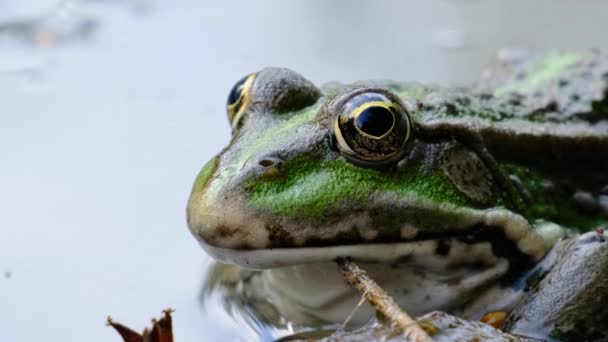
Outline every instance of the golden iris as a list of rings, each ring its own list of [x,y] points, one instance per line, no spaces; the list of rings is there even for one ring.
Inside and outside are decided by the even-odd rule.
[[[256,74],[252,73],[242,78],[234,84],[228,96],[227,103],[227,111],[228,119],[233,131],[235,131],[239,123],[251,100],[251,88]]]
[[[371,90],[353,96],[342,105],[334,123],[334,133],[339,151],[348,159],[366,164],[380,164],[398,161],[407,153],[412,132],[410,117],[398,100],[388,92],[380,90],[375,91]]]

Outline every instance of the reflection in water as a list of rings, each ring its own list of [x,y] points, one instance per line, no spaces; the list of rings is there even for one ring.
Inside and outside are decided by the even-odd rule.
[[[315,289],[298,293],[286,291],[275,281],[290,280],[277,275],[277,270],[256,271],[244,269],[234,265],[215,263],[207,271],[200,297],[203,309],[218,304],[213,300],[217,300],[237,323],[243,323],[253,330],[255,336],[264,340],[273,340],[280,337],[293,336],[319,337],[329,335],[339,329],[346,318],[355,308],[360,317],[352,320],[357,324],[350,324],[346,326],[348,330],[377,322],[370,312],[370,307],[357,308],[360,296],[345,286],[336,288],[348,290],[335,300],[319,303],[325,299],[325,293],[316,293]],[[320,282],[318,287],[331,292],[333,286]],[[332,264],[333,272],[342,281],[335,265]],[[301,280],[295,275],[296,283]],[[302,280],[302,284],[311,284]],[[289,276],[294,275],[288,270]]]
[[[99,27],[99,19],[92,15],[88,14],[73,1],[62,1],[46,12],[32,17],[20,18],[3,22],[0,22],[0,39],[5,40],[15,40],[27,44],[38,46],[48,46],[76,41],[85,41],[90,38]]]
[[[352,291],[346,287],[335,287],[339,290],[346,289],[346,293],[341,293],[337,296],[329,295],[332,300],[327,300],[327,292],[335,292],[327,283],[319,282],[317,287],[320,291],[316,290],[312,284],[292,272],[292,268],[278,269],[259,271],[248,270],[237,266],[218,263],[214,263],[208,270],[201,293],[201,304],[205,308],[213,294],[217,294],[225,310],[237,321],[242,320],[260,336],[269,333],[276,337],[285,335],[289,333],[314,330],[324,330],[335,331],[349,314],[357,305],[358,296]],[[357,320],[359,327],[371,317],[367,311],[362,319]],[[342,281],[335,265],[330,265],[340,282]],[[346,306],[340,304],[346,299]],[[314,283],[319,280],[313,279]]]
[[[208,270],[200,296],[202,307],[206,310],[219,304],[228,312],[241,330],[252,330],[249,335],[251,340],[273,341],[318,340],[340,341],[349,338],[358,341],[403,341],[403,335],[399,334],[393,327],[382,324],[369,312],[365,314],[365,319],[354,325],[344,325],[343,321],[350,319],[349,314],[356,314],[360,311],[368,311],[354,304],[350,307],[337,310],[341,316],[335,317],[333,322],[328,318],[328,312],[334,311],[341,306],[334,302],[325,303],[314,312],[308,311],[305,306],[299,306],[296,300],[288,295],[281,294],[279,289],[270,285],[273,272],[269,270],[261,271],[254,271],[243,269],[237,266],[214,263]],[[422,318],[429,326],[442,332],[434,337],[439,341],[477,340],[478,336],[484,336],[489,340],[508,340],[499,338],[499,333],[486,324],[466,322],[443,313],[432,313]],[[325,293],[308,293],[308,301],[313,302],[324,297]],[[351,293],[353,299],[360,299],[359,294]],[[325,288],[330,292],[333,284]],[[325,285],[321,281],[320,286]]]
[[[40,47],[46,47],[64,44],[90,41],[95,33],[105,24],[97,6],[107,5],[108,0],[58,0],[54,5],[48,4],[46,9],[36,13],[25,16],[7,19],[0,18],[0,43],[7,41],[14,41]],[[113,5],[122,5],[135,15],[142,15],[152,13],[155,1],[145,0],[122,0]],[[102,7],[105,11],[108,7]]]
[[[293,332],[291,325],[282,315],[266,293],[262,278],[262,271],[247,270],[235,265],[231,265],[214,262],[207,270],[206,275],[203,279],[203,285],[200,295],[201,307],[208,310],[210,306],[217,305],[214,300],[218,300],[230,316],[239,323],[243,323],[252,330],[254,334],[264,340],[273,339]]]
[[[292,293],[282,293],[280,287],[273,283],[276,279],[276,270],[257,271],[244,269],[238,266],[219,263],[215,262],[208,268],[200,295],[201,306],[205,310],[220,304],[239,326],[250,328],[252,338],[268,341],[280,338],[287,340],[294,338],[319,338],[331,335],[339,329],[347,316],[356,308],[360,297],[344,285],[348,292],[346,306],[333,302],[326,303],[317,307],[316,301],[323,298],[323,293],[316,294],[302,290],[303,298],[299,298]],[[377,322],[370,312],[370,307],[363,309],[356,309],[363,314],[364,320],[359,319],[355,325],[347,325],[347,330],[364,326],[371,328],[375,326]],[[325,284],[320,283],[319,286],[331,291]],[[340,277],[335,265],[332,264],[336,275]],[[301,299],[310,303],[301,303]]]
[[[200,296],[201,305],[205,311],[221,305],[239,328],[249,333],[251,339],[267,341],[279,339],[283,341],[317,339],[327,337],[331,340],[341,340],[350,336],[361,341],[369,340],[382,341],[402,340],[402,336],[391,327],[379,323],[368,303],[361,300],[360,294],[348,288],[334,263],[301,265],[258,271],[243,269],[238,266],[214,263],[207,270]],[[435,309],[451,311],[459,306],[483,302],[483,292],[489,288],[478,280],[495,272],[495,268],[487,264],[485,272],[479,263],[470,267],[449,262],[434,270],[441,262],[438,257],[425,265],[419,262],[398,262],[389,264],[363,264],[367,274],[381,285],[401,307],[405,307],[412,316],[421,316]],[[481,323],[471,323],[443,313],[430,313],[421,318],[443,334],[437,341],[472,340],[471,336],[483,336],[490,327]],[[483,310],[489,309],[488,303],[483,303]],[[459,340],[457,336],[469,336]],[[461,311],[458,316],[467,316]],[[468,286],[471,292],[464,291]],[[471,299],[461,301],[462,297]],[[477,281],[477,286],[470,286]],[[492,332],[491,336],[500,332]]]

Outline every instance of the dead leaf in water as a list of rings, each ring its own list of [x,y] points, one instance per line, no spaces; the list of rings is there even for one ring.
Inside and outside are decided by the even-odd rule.
[[[160,320],[152,319],[153,326],[149,329],[145,328],[142,334],[140,334],[129,328],[119,323],[114,322],[110,316],[107,320],[107,325],[113,327],[121,336],[124,342],[173,342],[172,323],[171,313],[174,311],[171,309],[163,310],[163,316]]]

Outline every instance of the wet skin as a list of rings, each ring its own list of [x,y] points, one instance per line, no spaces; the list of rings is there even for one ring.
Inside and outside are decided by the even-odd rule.
[[[414,302],[422,310],[471,306],[471,298],[495,285],[513,283],[544,256],[559,238],[571,233],[588,230],[606,222],[608,215],[608,56],[593,51],[580,53],[512,53],[501,57],[479,83],[467,88],[444,88],[413,83],[363,82],[348,85],[333,83],[319,88],[289,69],[267,68],[242,78],[230,92],[227,111],[233,134],[230,144],[202,168],[194,184],[187,211],[190,230],[208,253],[221,261],[256,269],[275,269],[275,277],[285,277],[305,265],[322,265],[342,255],[369,264],[406,265],[412,281],[403,285],[414,294],[406,302]],[[437,298],[425,304],[418,303],[414,297],[432,294]]]

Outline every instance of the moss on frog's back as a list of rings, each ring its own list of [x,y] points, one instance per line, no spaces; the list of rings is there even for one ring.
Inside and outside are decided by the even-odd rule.
[[[412,93],[418,95],[418,107],[420,111],[417,115],[421,117],[443,118],[469,116],[492,121],[500,121],[512,119],[520,119],[532,122],[587,122],[594,123],[608,119],[608,54],[597,51],[562,53],[537,53],[517,51],[505,51],[500,53],[496,62],[484,75],[483,79],[473,88],[473,92],[468,88],[435,89],[431,91],[428,87],[422,92],[419,85],[402,86],[398,93],[410,98]]]

